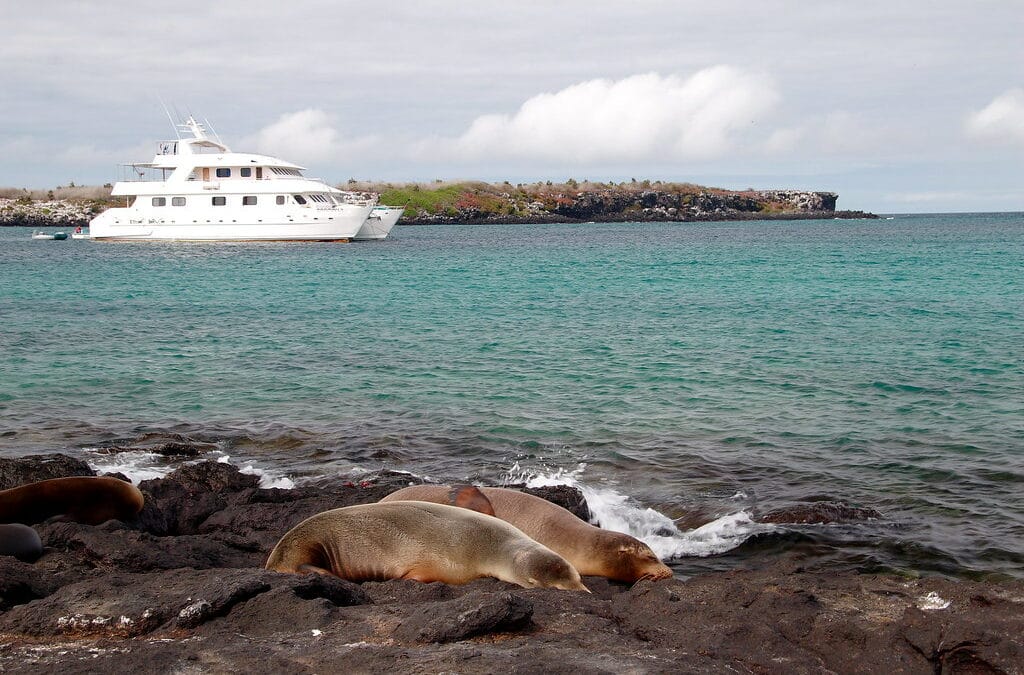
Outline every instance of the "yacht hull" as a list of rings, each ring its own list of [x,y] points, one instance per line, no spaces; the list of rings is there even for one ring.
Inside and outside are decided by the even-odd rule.
[[[353,239],[373,206],[365,206],[319,212],[316,216],[297,215],[293,218],[262,220],[256,222],[234,219],[236,222],[199,218],[180,221],[169,218],[144,218],[126,208],[109,209],[95,218],[90,224],[90,239],[100,241],[347,241]]]
[[[387,237],[404,212],[404,208],[396,207],[375,207],[354,237],[355,241],[376,240],[381,240]]]

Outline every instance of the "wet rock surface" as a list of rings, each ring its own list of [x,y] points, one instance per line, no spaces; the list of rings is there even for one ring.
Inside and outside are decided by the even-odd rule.
[[[374,501],[410,482],[409,475],[388,473],[285,490],[259,488],[256,479],[220,462],[201,462],[140,485],[148,503],[136,521],[95,526],[53,521],[36,526],[45,547],[41,558],[30,564],[0,555],[0,671],[21,672],[326,672],[343,669],[347,672],[790,672],[1024,673],[1024,581],[982,582],[841,573],[806,566],[794,556],[758,570],[715,573],[686,579],[624,585],[591,576],[584,579],[592,594],[521,588],[489,578],[458,586],[401,581],[352,583],[331,577],[284,575],[262,570],[264,560],[281,535],[300,521],[323,510]],[[19,483],[83,469],[75,463],[37,457],[0,465],[0,476]],[[831,507],[819,508],[814,517],[831,514]]]

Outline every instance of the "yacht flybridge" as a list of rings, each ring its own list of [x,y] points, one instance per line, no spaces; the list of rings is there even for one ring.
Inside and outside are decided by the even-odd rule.
[[[203,125],[191,117],[179,128],[192,136],[159,143],[152,162],[129,165],[135,179],[116,182],[111,195],[126,197],[126,206],[108,209],[92,220],[90,226],[91,240],[169,240],[224,241],[281,240],[308,241],[347,241],[354,238],[376,205],[376,199],[360,199],[303,174],[303,167],[269,156],[231,152],[220,140],[209,137]]]

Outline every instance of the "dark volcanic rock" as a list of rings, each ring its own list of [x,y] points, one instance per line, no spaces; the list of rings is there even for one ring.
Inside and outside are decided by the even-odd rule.
[[[759,522],[777,524],[818,524],[847,523],[882,518],[882,514],[875,509],[851,506],[842,502],[830,501],[818,501],[809,503],[801,504],[774,510],[755,519]]]
[[[37,566],[19,561],[12,557],[6,556],[0,556],[0,612],[36,599],[45,597],[53,592],[58,588],[59,584],[53,576],[48,574]]]
[[[96,452],[100,454],[117,454],[125,452],[146,452],[168,457],[197,457],[208,452],[216,450],[218,447],[215,443],[199,441],[177,433],[149,432],[135,438],[115,441],[108,445],[96,448]]]
[[[477,593],[446,602],[432,604],[421,608],[401,624],[393,635],[397,640],[409,642],[432,643],[455,642],[479,635],[520,629],[528,624],[533,614],[533,606],[531,602],[513,593]]]
[[[38,455],[21,458],[0,458],[0,490],[5,490],[29,483],[56,478],[75,476],[93,476],[97,474],[84,461],[61,454]]]
[[[114,571],[145,572],[189,567],[199,569],[230,567],[261,567],[266,557],[259,544],[227,533],[218,533],[209,536],[187,535],[158,537],[146,532],[131,529],[115,521],[95,527],[73,523],[53,523],[41,526],[40,530],[47,547],[42,563],[57,564],[59,560],[68,567],[80,562],[92,568]]]
[[[35,636],[57,635],[130,637],[148,633],[169,622],[180,627],[192,627],[228,612],[231,607],[271,588],[269,581],[270,573],[254,570],[175,570],[147,574],[112,573],[65,586],[44,599],[15,608],[0,617],[0,631]]]
[[[259,481],[257,476],[242,474],[234,467],[225,463],[207,461],[193,465],[185,465],[164,478],[144,481],[139,485],[145,496],[145,504],[138,518],[141,528],[158,535],[183,534],[196,534],[200,524],[213,513],[221,511],[228,504],[228,495],[243,490],[257,488]]]
[[[52,521],[39,527],[45,553],[33,565],[0,556],[0,671],[5,672],[501,672],[785,672],[1024,673],[1024,582],[985,583],[934,578],[916,579],[815,570],[796,557],[762,569],[627,585],[589,577],[584,579],[592,594],[544,589],[524,589],[489,578],[459,586],[409,581],[350,583],[333,577],[278,574],[260,568],[271,548],[294,523],[323,510],[376,500],[410,481],[409,476],[373,476],[355,483],[341,480],[289,490],[267,490],[229,465],[205,462],[143,484],[150,515],[132,523],[110,522],[97,526]]]
[[[586,522],[590,522],[591,514],[585,498],[580,490],[574,487],[566,485],[547,486],[536,488],[528,488],[523,484],[512,484],[504,487],[521,491],[544,499],[564,508]]]

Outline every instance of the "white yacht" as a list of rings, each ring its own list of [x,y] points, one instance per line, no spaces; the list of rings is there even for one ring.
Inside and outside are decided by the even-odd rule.
[[[404,212],[404,207],[375,206],[355,236],[353,240],[380,240],[385,239]]]
[[[179,127],[192,136],[159,143],[157,153],[151,162],[128,165],[136,179],[116,182],[111,195],[126,197],[126,206],[107,209],[90,222],[90,238],[94,240],[164,240],[225,241],[281,240],[296,241],[347,241],[354,238],[368,218],[376,203],[375,199],[344,199],[340,191],[317,179],[303,176],[303,167],[269,156],[231,152],[220,140],[209,137],[203,125],[191,117]]]

